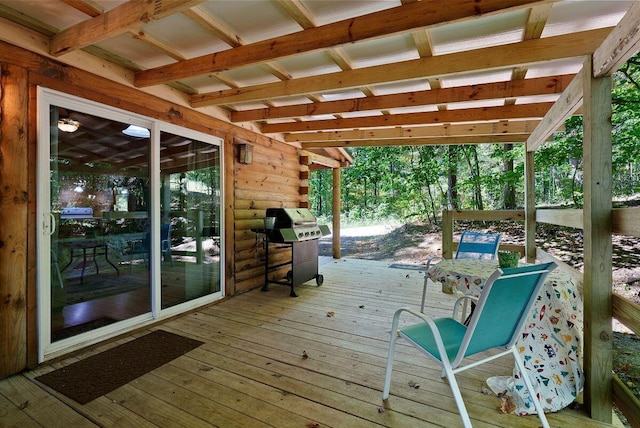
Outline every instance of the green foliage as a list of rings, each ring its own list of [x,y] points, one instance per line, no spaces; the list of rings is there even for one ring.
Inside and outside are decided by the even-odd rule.
[[[342,187],[341,191],[343,218],[349,221],[370,221],[388,217],[416,221],[436,221],[441,211],[448,207],[491,210],[524,206],[524,144],[484,144],[471,146],[436,146],[370,147],[353,149],[354,165],[342,170]],[[614,199],[625,199],[640,193],[640,55],[631,59],[613,76],[612,103],[613,146],[612,159],[612,188]],[[537,205],[579,207],[583,205],[583,123],[581,115],[568,118],[563,130],[554,134],[553,141],[540,147],[534,155],[535,171],[535,197]],[[312,193],[309,200],[317,214],[330,218],[332,210],[332,171],[313,171],[310,183]],[[449,192],[450,182],[455,184],[454,192]],[[506,199],[515,194],[515,200]]]

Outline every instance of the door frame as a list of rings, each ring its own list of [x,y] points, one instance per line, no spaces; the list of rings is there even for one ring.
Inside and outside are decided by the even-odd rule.
[[[37,267],[36,272],[38,344],[38,359],[39,363],[104,340],[134,329],[142,327],[216,301],[224,298],[224,247],[220,247],[220,291],[164,309],[161,308],[161,297],[160,262],[151,263],[151,306],[146,313],[84,333],[51,343],[51,288],[52,284],[51,271],[51,236],[56,226],[53,216],[50,211],[51,202],[50,185],[50,106],[66,107],[105,118],[148,128],[151,132],[150,141],[150,168],[149,175],[151,180],[150,213],[152,258],[161,258],[160,251],[159,233],[160,227],[160,131],[170,132],[217,146],[220,151],[220,181],[221,207],[224,207],[224,190],[223,140],[217,137],[110,106],[40,86],[37,89],[37,151],[36,174],[36,223]],[[220,209],[220,225],[224,224],[224,210]]]

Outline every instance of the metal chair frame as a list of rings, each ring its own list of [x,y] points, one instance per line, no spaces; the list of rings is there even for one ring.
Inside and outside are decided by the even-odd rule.
[[[403,337],[442,367],[442,377],[447,377],[461,417],[465,427],[472,427],[471,422],[455,377],[456,373],[466,370],[508,354],[512,354],[518,367],[540,420],[545,428],[549,427],[545,414],[515,343],[519,336],[529,313],[540,292],[548,273],[557,266],[554,262],[508,269],[497,269],[486,282],[475,309],[467,326],[452,318],[433,319],[422,313],[409,308],[403,308],[396,311],[393,320],[383,393],[383,400],[389,399],[392,368],[397,337]],[[492,349],[499,349],[502,351],[462,366],[463,359]],[[398,328],[400,317],[405,313],[416,317],[423,321],[403,328]]]

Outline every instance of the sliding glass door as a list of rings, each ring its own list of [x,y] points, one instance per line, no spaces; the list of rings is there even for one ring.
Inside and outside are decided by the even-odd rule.
[[[220,187],[221,183],[220,141],[209,136],[52,91],[41,89],[39,95],[38,190],[38,293],[41,360],[82,344],[86,344],[221,297]]]
[[[160,209],[161,223],[162,289],[162,307],[166,308],[221,291],[220,282],[220,259],[221,251],[220,228],[220,147],[192,138],[186,138],[184,132],[180,134],[164,131],[160,132],[160,178],[161,188]]]

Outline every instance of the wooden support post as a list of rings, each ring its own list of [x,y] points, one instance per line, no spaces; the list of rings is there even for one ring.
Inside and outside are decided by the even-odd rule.
[[[534,263],[536,259],[536,219],[535,196],[535,179],[534,156],[534,151],[526,151],[525,154],[525,258],[528,263]]]
[[[590,57],[583,66],[584,74],[583,96],[584,128],[583,146],[584,166],[584,291],[584,370],[586,378],[585,389],[585,402],[593,419],[607,423],[612,422],[612,238],[612,208],[611,197],[612,193],[611,82],[610,77],[591,78],[592,62]]]
[[[442,257],[448,259],[453,258],[453,232],[454,212],[449,210],[443,210],[442,215]]]
[[[35,230],[27,225],[28,214],[29,180],[28,148],[27,141],[29,93],[28,88],[28,78],[26,70],[10,65],[0,64],[0,148],[2,159],[0,163],[0,180],[3,194],[0,212],[0,267],[0,316],[0,379],[25,369],[27,364],[27,256],[27,230]]]
[[[332,214],[333,220],[332,224],[333,228],[332,233],[332,237],[333,259],[341,259],[340,236],[340,223],[341,201],[341,168],[333,168],[333,193]]]

